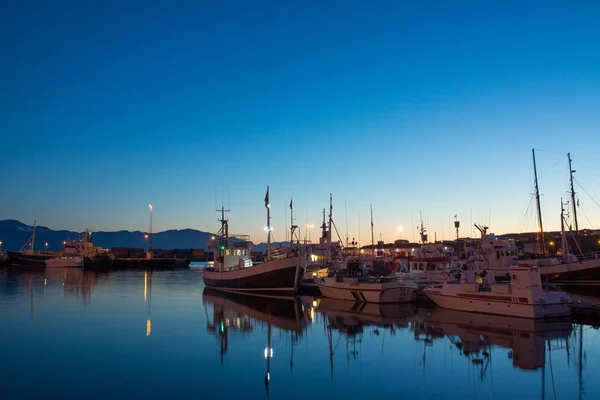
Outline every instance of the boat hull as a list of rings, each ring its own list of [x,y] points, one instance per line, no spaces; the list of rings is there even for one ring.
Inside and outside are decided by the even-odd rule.
[[[7,255],[11,266],[23,265],[24,266],[45,266],[45,261],[53,257],[53,255],[43,254],[28,254],[20,252],[7,251]]]
[[[318,286],[321,293],[324,297],[335,299],[372,303],[403,303],[415,301],[417,297],[417,284],[410,282],[406,282],[396,281],[380,283],[336,282],[334,278],[315,278],[315,282]]]
[[[296,294],[303,274],[303,269],[299,266],[300,260],[299,256],[281,259],[273,260],[251,266],[246,268],[220,272],[208,268],[203,271],[203,278],[205,286],[220,290],[251,294],[257,294],[273,296],[292,296]]]
[[[84,266],[84,261],[82,257],[69,257],[67,258],[52,258],[45,261],[45,266],[48,268],[79,268]]]
[[[526,318],[562,318],[571,316],[571,306],[570,302],[546,303],[520,303],[518,298],[513,298],[517,301],[497,300],[493,299],[498,296],[481,294],[447,294],[437,289],[427,288],[424,293],[437,305],[442,308],[461,311]]]

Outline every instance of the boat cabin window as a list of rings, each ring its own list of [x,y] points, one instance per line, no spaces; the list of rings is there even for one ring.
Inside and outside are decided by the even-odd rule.
[[[443,270],[445,270],[447,267],[447,263],[438,263],[437,265],[437,269],[438,271]]]
[[[436,268],[436,264],[434,263],[427,263],[426,270],[430,271],[434,271]]]

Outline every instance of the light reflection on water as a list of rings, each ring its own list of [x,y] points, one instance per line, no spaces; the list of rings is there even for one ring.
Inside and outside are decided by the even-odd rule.
[[[0,365],[2,399],[53,397],[62,398],[172,398],[208,396],[281,399],[330,398],[401,398],[493,399],[521,397],[556,399],[600,399],[600,384],[594,377],[600,351],[598,330],[592,326],[558,322],[548,323],[501,317],[493,317],[406,305],[356,305],[348,302],[304,296],[289,301],[226,295],[203,288],[200,268],[173,271],[123,271],[111,273],[96,273],[79,269],[0,270],[0,342],[3,350]]]

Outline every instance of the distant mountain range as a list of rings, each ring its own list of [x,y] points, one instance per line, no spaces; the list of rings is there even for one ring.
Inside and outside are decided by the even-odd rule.
[[[166,250],[177,249],[208,249],[208,243],[213,233],[191,229],[184,229],[180,230],[169,230],[152,234],[153,248]],[[146,248],[145,232],[137,231],[122,231],[113,232],[97,231],[92,234],[93,243],[104,248],[124,247],[129,248]],[[0,241],[2,241],[2,250],[19,251],[32,235],[33,227],[16,220],[0,220]],[[61,250],[64,241],[77,239],[81,233],[64,230],[56,231],[44,226],[36,226],[35,250],[45,250],[45,243],[48,243],[47,250]],[[264,242],[253,246],[253,251],[265,251],[267,246]],[[288,244],[284,243],[273,243],[277,247]]]

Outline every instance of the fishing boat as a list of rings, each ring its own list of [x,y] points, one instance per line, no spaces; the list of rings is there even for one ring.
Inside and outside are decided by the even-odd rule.
[[[45,261],[45,267],[59,267],[63,268],[72,267],[84,267],[84,258],[80,256],[72,256],[63,255],[59,256],[55,256]]]
[[[203,276],[204,284],[209,287],[221,290],[238,292],[250,294],[276,296],[288,296],[296,294],[302,277],[301,259],[298,249],[288,248],[276,255],[271,252],[271,236],[269,190],[268,185],[265,200],[265,205],[267,212],[267,253],[265,262],[255,265],[250,258],[252,243],[248,235],[229,235],[228,221],[223,214],[227,211],[221,206],[221,229],[209,245],[215,252],[215,260],[213,265],[204,269]]]
[[[37,223],[35,220],[34,223],[31,236],[19,251],[8,251],[6,252],[10,265],[15,266],[19,265],[26,266],[38,266],[42,267],[45,266],[45,261],[56,255],[56,252],[51,252],[47,251],[43,252],[39,251],[35,252],[35,244]]]
[[[372,208],[371,206],[371,237],[373,253],[372,258],[365,258],[359,252],[355,254],[351,253],[343,256],[336,270],[330,271],[327,277],[315,277],[314,281],[324,297],[336,299],[370,303],[405,303],[417,300],[418,285],[410,280],[400,279],[385,268],[375,268],[376,259],[374,242]],[[358,250],[355,246],[351,248]]]
[[[326,278],[315,278],[315,282],[318,286],[320,291],[323,296],[335,299],[347,300],[351,300],[359,302],[376,303],[401,303],[415,301],[417,298],[418,285],[414,282],[393,277],[388,277],[370,276],[365,273],[358,261],[348,261],[345,267],[330,273]]]
[[[500,283],[496,282],[493,272],[487,271],[477,271],[464,266],[462,271],[451,277],[443,284],[433,285],[423,290],[425,294],[440,307],[455,310],[528,318],[538,318],[571,317],[571,299],[566,293],[558,292],[543,292],[540,273],[537,267],[526,265],[520,265],[511,269],[509,281]]]
[[[318,290],[318,286],[315,282],[315,278],[325,278],[331,270],[335,270],[338,264],[336,258],[338,254],[342,253],[341,242],[332,243],[332,231],[333,221],[332,217],[333,209],[332,195],[330,192],[329,203],[329,215],[328,222],[326,222],[325,208],[322,213],[323,219],[321,226],[321,235],[319,242],[316,246],[309,245],[310,258],[305,268],[301,283],[302,288]]]
[[[85,267],[111,267],[114,261],[114,257],[109,250],[95,245],[92,241],[92,230],[87,230],[80,235],[79,239],[71,241],[65,241],[64,243],[63,255],[68,256],[81,256],[83,259]]]
[[[423,289],[431,284],[442,283],[453,273],[458,271],[459,260],[454,253],[454,249],[436,241],[435,243],[427,243],[428,237],[427,233],[422,221],[419,232],[421,240],[421,248],[417,249],[413,249],[410,256],[403,258],[396,258],[394,261],[394,274],[399,278],[413,281],[419,285],[419,293],[422,293]]]

